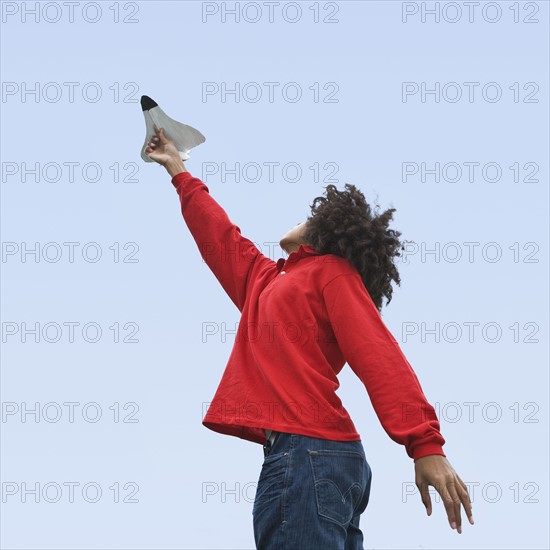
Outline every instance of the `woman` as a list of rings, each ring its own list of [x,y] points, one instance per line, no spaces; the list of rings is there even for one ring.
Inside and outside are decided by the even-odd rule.
[[[179,195],[184,218],[207,264],[242,314],[231,355],[203,424],[211,430],[264,444],[264,458],[253,508],[254,533],[257,549],[363,549],[363,537],[358,520],[368,504],[372,475],[359,434],[335,392],[339,385],[337,375],[347,362],[364,384],[374,408],[388,436],[405,447],[415,466],[415,481],[429,516],[432,506],[428,486],[434,486],[442,497],[451,527],[461,533],[461,503],[473,525],[471,505],[466,486],[448,462],[442,449],[444,442],[434,408],[426,400],[415,374],[380,316],[383,297],[391,301],[391,280],[401,283],[392,257],[399,255],[399,233],[387,228],[393,209],[374,217],[362,193],[350,183],[342,193],[329,184],[326,197],[315,198],[311,216],[285,234],[279,243],[289,256],[276,262],[264,256],[230,219],[218,203],[210,196],[207,185],[187,171],[174,145],[166,138],[162,129],[155,128],[156,134],[144,149],[149,157],[166,168]]]

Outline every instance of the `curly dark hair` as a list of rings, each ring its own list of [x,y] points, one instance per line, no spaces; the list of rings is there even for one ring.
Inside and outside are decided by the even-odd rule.
[[[401,255],[399,251],[405,248],[399,239],[401,232],[387,228],[396,208],[391,208],[378,215],[378,208],[373,212],[364,195],[355,185],[346,183],[344,191],[340,191],[332,184],[326,185],[326,197],[316,197],[310,206],[312,215],[307,218],[302,237],[309,245],[321,254],[334,254],[345,258],[357,269],[367,290],[377,309],[381,312],[383,296],[387,299],[386,305],[390,303],[393,291],[391,280],[400,285],[401,280],[393,258]]]

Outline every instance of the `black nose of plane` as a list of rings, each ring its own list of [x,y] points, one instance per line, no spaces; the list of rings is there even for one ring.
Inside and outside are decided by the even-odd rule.
[[[149,110],[159,105],[155,101],[149,97],[145,95],[141,96],[141,102],[142,110],[144,111]]]

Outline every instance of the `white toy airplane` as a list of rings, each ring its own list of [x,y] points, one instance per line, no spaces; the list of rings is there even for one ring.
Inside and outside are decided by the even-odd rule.
[[[206,138],[203,134],[194,128],[176,121],[166,115],[154,100],[145,95],[141,97],[141,103],[146,125],[146,135],[145,142],[141,151],[141,158],[146,162],[155,162],[153,159],[149,158],[145,152],[148,143],[156,134],[154,126],[164,129],[164,133],[168,140],[172,141],[178,150],[182,160],[189,160],[189,150],[204,142]]]

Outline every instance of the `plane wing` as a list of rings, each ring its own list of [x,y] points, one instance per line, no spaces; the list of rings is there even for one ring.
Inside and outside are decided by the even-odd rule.
[[[155,134],[154,126],[164,129],[165,136],[174,143],[180,154],[181,160],[187,160],[190,158],[188,153],[192,148],[205,142],[206,138],[201,132],[190,126],[179,122],[169,117],[158,105],[154,100],[147,96],[141,96],[141,103],[146,125],[146,136],[144,144],[141,150],[141,158],[146,162],[155,162],[144,153],[148,143]]]

